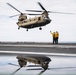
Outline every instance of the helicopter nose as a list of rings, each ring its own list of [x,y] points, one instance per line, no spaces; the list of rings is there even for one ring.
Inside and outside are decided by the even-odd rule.
[[[50,18],[50,23],[52,21]]]
[[[52,20],[48,18],[45,20],[48,21],[50,23]]]

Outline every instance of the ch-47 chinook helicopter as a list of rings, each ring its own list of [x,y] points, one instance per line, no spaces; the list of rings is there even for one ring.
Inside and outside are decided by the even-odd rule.
[[[26,28],[28,32],[28,29],[34,28],[39,27],[39,30],[43,30],[42,29],[41,27],[46,25],[50,23],[51,21],[51,20],[48,15],[48,13],[54,13],[67,14],[72,14],[74,13],[70,13],[58,12],[48,11],[44,8],[40,2],[38,2],[39,5],[42,9],[42,11],[40,10],[27,10],[25,11],[37,12],[43,12],[40,14],[30,14],[26,13],[28,14],[24,13],[23,13],[17,9],[9,3],[6,3],[20,13],[19,18],[17,23],[18,27],[19,30],[21,28],[19,27]],[[40,16],[36,16],[32,18],[29,18],[28,20],[27,15],[38,15]],[[19,15],[15,15],[13,16],[9,16],[12,17],[17,16]]]
[[[37,56],[39,55],[18,55],[16,58],[18,59],[18,63],[20,67],[21,68],[19,68],[14,72],[10,75],[13,75],[23,67],[41,67],[44,69],[39,73],[39,75],[46,71],[48,69],[48,65],[51,61],[51,59],[49,57],[42,55]],[[29,65],[27,66],[27,62],[29,62],[34,64],[36,65]],[[11,63],[7,63],[11,65],[18,66],[16,65]],[[26,70],[30,70],[32,69],[28,69]],[[41,70],[41,69],[40,68],[40,70]]]
[[[38,3],[43,10],[43,12],[44,13],[38,14],[29,14],[23,13],[10,4],[8,3],[6,3],[20,13],[20,15],[17,23],[18,27],[19,30],[21,28],[19,27],[26,28],[28,32],[28,28],[29,29],[37,27],[40,27],[39,29],[42,30],[42,28],[41,27],[44,26],[50,23],[51,21],[51,20],[48,15],[48,11],[42,6],[40,2],[38,2]],[[32,18],[29,18],[28,20],[27,15],[40,15],[36,17],[36,16]],[[42,11],[36,11],[36,10],[33,12],[42,12]],[[9,17],[11,17],[18,16],[16,15],[12,16]],[[32,10],[28,10],[26,11],[30,11]]]

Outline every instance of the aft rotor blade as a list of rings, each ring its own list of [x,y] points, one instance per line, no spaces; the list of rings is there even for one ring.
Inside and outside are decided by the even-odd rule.
[[[39,1],[38,3],[43,10],[46,11],[47,11],[42,5]]]
[[[24,10],[26,11],[37,12],[43,12],[45,11],[37,10]],[[49,13],[52,11],[47,11]]]
[[[63,14],[76,14],[74,13],[70,13],[60,12],[48,11],[46,12],[50,13],[54,13]],[[37,12],[43,12],[45,11],[37,10],[27,10],[25,11]]]
[[[21,12],[9,3],[6,3],[13,8],[20,13],[23,13]]]
[[[76,14],[74,13],[70,13],[60,12],[48,11],[48,13],[53,13],[64,14]]]

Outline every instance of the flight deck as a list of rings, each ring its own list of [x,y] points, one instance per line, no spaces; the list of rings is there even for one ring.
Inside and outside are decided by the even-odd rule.
[[[76,45],[74,44],[69,44],[71,45],[65,44],[67,45],[61,44],[57,45],[49,44],[0,44],[0,75],[52,75],[50,74],[55,75],[76,75]],[[33,55],[37,56],[44,55],[48,57],[52,60],[49,64],[48,69],[46,71],[42,71],[44,70],[39,66],[35,66],[35,65],[36,64],[30,63],[28,61],[27,66],[20,68],[18,62],[17,58],[16,60],[17,55],[22,55],[20,54],[25,55]],[[34,65],[34,66],[27,67],[30,65]]]

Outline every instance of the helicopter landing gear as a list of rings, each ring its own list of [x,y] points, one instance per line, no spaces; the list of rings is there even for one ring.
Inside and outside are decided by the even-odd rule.
[[[28,31],[28,30],[29,29],[25,30]]]
[[[18,27],[18,29],[19,31],[20,27]]]
[[[39,29],[40,30],[42,30],[41,26]]]

